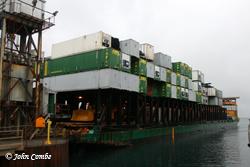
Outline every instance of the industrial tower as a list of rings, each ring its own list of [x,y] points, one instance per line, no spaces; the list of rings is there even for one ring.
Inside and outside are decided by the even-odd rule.
[[[10,126],[31,125],[35,117],[41,113],[41,91],[42,87],[40,81],[40,72],[43,59],[42,50],[42,32],[54,25],[56,12],[52,13],[45,11],[44,4],[45,6],[45,0],[0,0],[0,25],[1,29],[0,50],[0,120],[0,126]]]

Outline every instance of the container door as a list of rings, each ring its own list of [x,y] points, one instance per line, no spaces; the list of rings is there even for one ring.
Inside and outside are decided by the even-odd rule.
[[[48,100],[48,113],[52,114],[50,115],[55,115],[55,94],[51,94],[50,92]]]

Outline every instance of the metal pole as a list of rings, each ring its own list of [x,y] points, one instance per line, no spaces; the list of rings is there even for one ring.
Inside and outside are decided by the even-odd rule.
[[[6,18],[3,17],[2,20],[2,24],[1,39],[0,57],[0,126],[1,126],[4,119],[3,118],[3,110],[2,106],[3,90],[3,81],[2,70],[3,60],[5,48],[6,31]]]
[[[38,51],[37,55],[36,68],[36,79],[35,100],[36,118],[39,115],[40,111],[40,68],[41,64],[39,63],[41,63],[42,45],[42,31],[41,28],[38,34]]]

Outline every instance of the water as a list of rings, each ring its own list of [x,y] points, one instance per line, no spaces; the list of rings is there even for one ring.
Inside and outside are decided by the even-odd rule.
[[[162,137],[148,141],[141,142],[131,146],[120,148],[109,148],[89,146],[82,146],[76,145],[71,148],[70,166],[75,167],[105,167],[103,166],[112,167],[161,167],[165,166],[174,167],[238,167],[250,167],[250,149],[247,145],[248,141],[248,119],[241,119],[238,125],[238,128],[225,131],[221,133],[214,134],[186,135],[176,136],[175,142],[173,145],[166,137]]]

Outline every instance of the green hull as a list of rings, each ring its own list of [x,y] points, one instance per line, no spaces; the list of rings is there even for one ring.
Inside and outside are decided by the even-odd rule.
[[[208,123],[197,124],[187,125],[182,125],[170,127],[152,128],[142,128],[127,130],[116,131],[112,131],[100,132],[102,133],[95,132],[92,134],[88,134],[80,136],[75,137],[71,137],[71,142],[75,142],[101,144],[105,144],[118,145],[127,144],[132,142],[135,140],[141,140],[154,137],[161,136],[172,136],[172,134],[174,130],[174,134],[185,134],[198,132],[197,133],[211,132],[213,133],[236,127],[238,122],[210,122]]]

